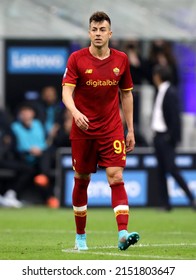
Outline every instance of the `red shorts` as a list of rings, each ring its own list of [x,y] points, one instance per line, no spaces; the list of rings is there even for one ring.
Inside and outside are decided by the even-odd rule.
[[[112,139],[114,138],[105,138],[101,139],[79,139],[71,141],[72,145],[72,155],[73,169],[77,172],[83,174],[96,173],[98,166],[102,168],[111,167],[125,167],[126,161],[126,150],[124,138]]]

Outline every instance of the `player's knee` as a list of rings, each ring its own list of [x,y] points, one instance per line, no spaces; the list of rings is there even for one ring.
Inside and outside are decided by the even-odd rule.
[[[83,174],[76,172],[75,171],[75,176],[74,174],[75,178],[82,179],[90,180],[91,174]]]
[[[120,171],[116,171],[118,172],[112,172],[108,174],[107,175],[109,184],[112,185],[110,184],[114,184],[122,182],[123,180],[122,172]]]

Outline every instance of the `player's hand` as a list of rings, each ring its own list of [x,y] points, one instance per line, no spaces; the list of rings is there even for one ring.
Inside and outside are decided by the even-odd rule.
[[[89,126],[89,122],[88,118],[79,111],[77,110],[73,115],[73,117],[77,126],[82,130],[88,130]]]
[[[135,141],[134,132],[128,132],[126,138],[126,151],[127,153],[133,151],[135,146]]]

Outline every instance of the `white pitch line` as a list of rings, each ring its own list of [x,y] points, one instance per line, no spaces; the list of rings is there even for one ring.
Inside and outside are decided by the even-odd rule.
[[[153,255],[143,255],[139,254],[139,256],[137,253],[137,258],[141,258],[154,259],[175,259],[179,260],[181,258],[178,258],[180,257],[176,258],[172,256],[162,257],[164,256],[155,255],[151,256]],[[101,252],[91,252],[91,255],[103,255],[114,256],[127,257],[131,257],[131,254],[121,253],[107,253],[103,252],[105,253]],[[182,259],[184,259],[183,257]]]
[[[189,244],[185,243],[175,243],[177,244],[173,243],[175,244],[139,244],[136,246],[143,247],[161,247],[165,246],[163,247],[168,246],[196,246],[196,243]]]
[[[97,247],[92,247],[87,251],[78,251],[74,249],[62,249],[62,252],[67,253],[81,253],[95,255],[104,255],[111,256],[116,257],[114,256],[125,257],[131,257],[131,255],[126,253],[102,252],[98,251],[94,252],[90,250],[93,250],[114,249],[118,249],[117,248],[116,246],[95,246]],[[134,246],[137,247],[160,247],[179,246],[196,246],[196,243],[188,244],[182,243],[180,244],[141,244]],[[137,258],[156,259],[174,259],[178,260],[183,259],[185,258],[182,258],[171,256],[149,255],[140,254],[138,255],[137,253]]]
[[[182,243],[176,244],[172,243],[174,244],[139,244],[133,247],[167,247],[174,246],[178,247],[185,246],[196,246],[196,243],[192,243],[190,244]],[[93,246],[95,247],[90,247],[90,250],[108,249],[117,249],[117,246]],[[73,249],[62,249],[63,252],[78,252],[77,250]],[[90,252],[88,251],[82,251],[85,252]]]
[[[80,251],[73,249],[62,249],[62,252],[67,253],[80,253],[78,254],[82,253],[89,254],[98,255],[102,255],[117,256],[128,256],[129,258],[130,254],[117,253],[101,252],[92,252],[91,250],[85,251]],[[117,249],[117,247],[113,247],[115,246],[111,247]],[[100,246],[99,249],[101,249]]]
[[[62,252],[69,253],[74,253],[81,254],[79,253],[94,255],[101,255],[106,256],[104,255],[115,257],[131,257],[131,254],[123,253],[119,253],[101,252],[93,252],[89,250],[90,251],[79,251],[72,249],[63,249]],[[154,259],[170,259],[183,260],[184,258],[175,257],[173,256],[169,256],[151,255],[137,254],[137,258]],[[118,249],[115,247],[111,247],[116,249]],[[99,249],[101,249],[100,247]]]

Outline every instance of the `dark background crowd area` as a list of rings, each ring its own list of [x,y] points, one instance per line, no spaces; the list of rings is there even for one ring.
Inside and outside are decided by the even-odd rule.
[[[57,91],[54,86],[46,86],[41,90],[39,98],[31,100],[27,99],[18,104],[16,112],[11,112],[7,110],[0,109],[0,168],[1,172],[0,181],[1,200],[2,196],[6,197],[8,202],[13,200],[20,201],[23,197],[24,192],[32,188],[38,191],[41,197],[41,201],[51,207],[58,207],[59,203],[55,195],[54,189],[55,185],[54,171],[56,166],[56,149],[60,147],[70,147],[69,133],[72,120],[71,114],[67,111],[58,97]],[[5,176],[5,170],[13,171],[14,176]],[[15,203],[20,207],[21,203]]]

